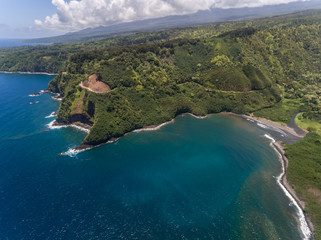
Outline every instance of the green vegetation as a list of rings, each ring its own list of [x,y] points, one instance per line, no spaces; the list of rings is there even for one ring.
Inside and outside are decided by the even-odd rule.
[[[321,239],[321,157],[321,136],[313,132],[307,135],[304,139],[292,145],[287,145],[285,149],[286,151],[286,155],[289,159],[289,164],[287,172],[287,177],[292,186],[302,200],[304,200],[307,204],[305,209],[310,216],[315,226],[315,239]]]
[[[263,117],[286,124],[295,112],[304,112],[297,117],[297,123],[304,128],[308,128],[312,133],[298,143],[286,147],[286,153],[290,161],[288,173],[289,181],[298,193],[307,203],[307,210],[316,225],[316,237],[321,239],[320,178],[320,144],[321,108],[321,11],[306,12],[264,19],[234,22],[148,33],[141,33],[94,42],[71,45],[61,45],[0,49],[0,71],[35,71],[58,72],[60,74],[49,83],[49,89],[62,95],[63,99],[59,108],[57,120],[62,123],[81,121],[92,125],[90,132],[83,142],[84,146],[97,145],[141,127],[163,123],[182,113],[192,113],[198,115],[203,115],[225,111],[246,114],[254,112],[255,116]],[[109,93],[99,94],[82,89],[79,84],[93,74],[97,74],[99,80],[109,85],[112,89]]]
[[[70,56],[59,76],[49,83],[49,88],[53,91],[58,92],[65,96],[58,113],[58,120],[62,122],[70,122],[79,97],[79,83],[95,72],[100,80],[109,85],[113,91],[107,94],[96,94],[88,91],[83,98],[82,113],[86,118],[94,123],[91,131],[83,143],[89,145],[94,145],[106,142],[111,138],[120,136],[134,129],[149,125],[159,124],[170,119],[181,113],[189,112],[200,115],[224,111],[229,111],[248,114],[254,111],[256,116],[269,118],[277,122],[287,123],[295,112],[304,111],[311,116],[318,116],[319,91],[315,86],[319,84],[320,60],[321,52],[319,42],[321,15],[317,12],[313,15],[298,15],[295,22],[293,14],[289,16],[287,21],[282,17],[254,21],[230,23],[167,31],[144,34],[157,40],[153,43],[133,44],[137,41],[144,42],[141,35],[127,36],[126,41],[132,40],[124,46],[120,46],[125,40],[121,38],[105,40],[106,48],[97,48],[102,42],[87,43],[82,46],[97,46],[96,50],[78,52]],[[94,113],[88,114],[88,103],[94,109]],[[223,26],[233,30],[221,33]],[[208,30],[213,35],[205,34],[204,30]],[[245,28],[232,29],[240,25]],[[184,36],[184,39],[175,37]]]
[[[302,103],[300,99],[283,99],[282,101],[272,106],[267,108],[261,109],[255,112],[255,116],[265,118],[267,118],[273,121],[281,123],[286,125],[286,124],[290,122],[291,118],[294,114],[299,112],[306,111],[307,107]]]
[[[260,68],[256,64],[265,65],[263,57],[258,54],[250,59],[249,53],[243,50],[243,43],[237,39],[232,39],[226,35],[206,40],[173,40],[162,43],[143,44],[120,47],[111,47],[105,50],[100,50],[78,53],[71,56],[66,67],[66,72],[62,73],[49,84],[50,89],[65,95],[58,113],[58,120],[62,122],[70,122],[73,111],[79,99],[79,83],[95,72],[100,80],[106,83],[113,89],[110,93],[104,94],[86,93],[83,106],[83,115],[89,119],[86,102],[91,102],[95,107],[92,130],[85,140],[85,144],[94,145],[106,142],[111,138],[120,136],[134,129],[149,125],[159,124],[169,120],[179,114],[189,112],[199,115],[224,111],[231,111],[239,113],[248,113],[271,106],[281,100],[281,92],[280,85],[273,80],[282,76],[270,74],[268,67]],[[249,30],[245,29],[245,34]]]
[[[311,120],[310,118],[306,117],[306,113],[301,113],[296,116],[295,123],[299,126],[304,129],[318,133],[320,136],[321,134],[321,121]]]
[[[219,36],[226,36],[230,38],[242,38],[247,35],[251,35],[254,31],[267,29],[271,30],[288,29],[295,29],[296,38],[300,37],[305,48],[313,48],[318,46],[320,40],[312,41],[313,37],[319,32],[315,31],[318,26],[314,24],[321,23],[320,10],[311,10],[300,13],[289,14],[270,18],[256,19],[251,20],[230,22],[193,27],[175,28],[164,31],[159,31],[144,33],[138,33],[128,34],[124,36],[112,36],[106,39],[97,41],[74,44],[56,44],[45,46],[37,46],[6,48],[0,48],[0,71],[9,71],[14,72],[18,71],[29,72],[42,72],[57,73],[65,69],[67,61],[72,54],[81,52],[105,49],[112,46],[127,46],[137,44],[160,43],[175,39],[201,39],[205,40]],[[245,29],[244,33],[237,33],[241,28]],[[305,31],[310,28],[311,32]],[[272,40],[269,37],[265,40]],[[300,29],[295,28],[300,25]],[[301,34],[303,29],[305,33]]]

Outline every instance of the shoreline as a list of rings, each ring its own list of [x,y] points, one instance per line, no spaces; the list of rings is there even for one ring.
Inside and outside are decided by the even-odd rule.
[[[296,132],[293,128],[287,126],[280,123],[274,122],[270,120],[263,118],[258,118],[253,116],[249,116],[242,114],[244,115],[239,115],[246,119],[249,119],[257,122],[264,125],[270,126],[270,127],[278,129],[283,131],[296,137],[300,138],[304,138],[304,135],[301,135]]]
[[[55,120],[54,120],[47,124],[47,126],[50,130],[64,128],[68,127],[72,127],[85,132],[88,133],[89,133],[91,126],[87,124],[82,123],[78,121],[71,124],[63,124],[59,123]],[[50,116],[51,118],[50,114],[49,116],[45,117],[46,118]]]
[[[161,127],[166,125],[170,123],[174,123],[176,118],[185,116],[189,115],[197,119],[204,119],[212,115],[217,114],[226,115],[230,115],[243,118],[244,119],[249,120],[253,123],[257,123],[256,127],[260,127],[264,129],[268,132],[266,127],[270,127],[270,130],[276,132],[280,131],[285,134],[291,135],[296,137],[297,141],[305,137],[297,134],[293,129],[289,127],[263,118],[259,119],[246,115],[242,114],[238,114],[231,112],[222,112],[218,113],[213,113],[205,115],[197,115],[190,113],[183,113],[179,115],[168,121],[158,124],[145,126],[141,128],[135,129],[125,133],[117,138],[113,137],[106,141],[106,142],[95,145],[90,145],[82,144],[72,149],[78,150],[95,148],[109,143],[114,141],[114,139],[118,139],[127,135],[134,132],[149,131],[159,130]],[[85,131],[89,133],[91,126],[84,123],[78,122],[67,124],[61,124],[55,121],[51,127],[55,128],[66,127],[71,126],[71,127],[75,126],[82,129],[82,124],[90,127],[84,127]],[[264,125],[263,128],[260,124]]]
[[[33,75],[31,74],[40,75],[45,75],[54,76],[58,75],[58,73],[54,73],[40,72],[25,72],[19,71],[15,72],[5,71],[0,71],[0,73],[5,74],[28,74]]]
[[[300,199],[294,190],[289,183],[286,177],[286,173],[289,161],[285,155],[285,150],[284,150],[282,141],[279,139],[275,139],[267,134],[264,136],[270,140],[272,140],[270,146],[275,150],[278,155],[282,165],[282,170],[281,174],[277,178],[277,182],[281,188],[284,193],[297,209],[297,216],[299,221],[301,232],[304,236],[303,240],[314,240],[314,226],[310,218],[306,213],[304,209],[306,205],[304,201]],[[267,125],[266,126],[281,130],[288,134],[290,134],[298,138],[298,140],[303,139],[305,136],[297,134],[294,129],[284,125],[262,118],[258,119],[258,118],[252,116],[242,115],[231,113],[236,116],[239,116],[245,119],[250,120],[256,123],[259,128],[261,124]]]
[[[300,223],[300,228],[305,240],[314,240],[314,226],[310,218],[306,213],[304,209],[306,204],[305,202],[300,199],[294,190],[289,183],[287,179],[286,175],[288,164],[289,161],[285,155],[285,152],[282,143],[279,141],[275,141],[274,139],[270,139],[271,141],[271,145],[276,152],[278,153],[282,166],[282,170],[281,174],[277,177],[277,183],[278,183],[285,194],[297,209],[297,216]]]
[[[210,114],[203,116],[199,116],[189,113],[186,113],[179,115],[174,118],[172,120],[162,123],[158,125],[152,125],[141,127],[143,128],[136,129],[126,133],[119,137],[113,137],[107,141],[107,142],[96,145],[92,145],[80,144],[79,146],[68,149],[66,152],[61,153],[61,155],[67,155],[71,157],[73,157],[82,152],[105,145],[106,144],[113,143],[119,140],[120,138],[125,136],[131,133],[136,133],[144,131],[155,131],[168,124],[174,123],[176,118],[177,117],[182,117],[188,115],[198,119],[203,119],[212,114]],[[56,120],[55,120],[48,124],[49,129],[56,129],[64,127],[75,127],[88,133],[90,130],[90,128],[85,129],[76,122],[76,125],[75,123],[69,124],[64,124],[60,125],[56,123]],[[81,124],[83,123],[77,122]]]

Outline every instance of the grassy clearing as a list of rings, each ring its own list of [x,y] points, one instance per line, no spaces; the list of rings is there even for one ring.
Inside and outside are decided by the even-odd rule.
[[[298,114],[295,120],[295,123],[302,128],[307,130],[311,130],[317,132],[320,136],[321,134],[321,123],[317,121],[311,120],[303,117],[303,113],[299,113],[301,114]]]
[[[282,101],[268,108],[265,108],[255,112],[254,113],[255,116],[258,117],[266,118],[279,123],[286,124],[290,122],[292,115],[303,110],[303,106],[300,99],[283,99]]]

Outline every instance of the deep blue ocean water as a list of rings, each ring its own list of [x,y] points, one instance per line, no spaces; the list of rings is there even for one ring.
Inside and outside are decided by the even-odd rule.
[[[205,119],[197,119],[190,116],[178,117],[175,122],[164,126],[160,130],[132,133],[113,143],[80,153],[73,158],[59,154],[81,143],[86,134],[74,128],[63,128],[49,131],[47,125],[54,118],[44,118],[59,108],[59,102],[47,94],[36,97],[28,97],[31,93],[47,88],[48,81],[54,77],[43,75],[0,74],[0,239],[225,239],[300,239],[299,227],[295,215],[295,210],[277,184],[275,177],[281,172],[281,165],[275,152],[269,145],[269,141],[263,137],[264,131],[255,127],[242,118],[230,116],[213,115]],[[30,104],[31,101],[40,101],[36,104]]]

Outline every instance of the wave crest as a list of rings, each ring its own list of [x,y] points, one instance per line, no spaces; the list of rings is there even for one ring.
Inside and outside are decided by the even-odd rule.
[[[285,175],[285,166],[282,154],[279,151],[274,145],[275,141],[276,142],[274,138],[267,134],[263,135],[271,141],[270,145],[276,152],[282,165],[282,171],[280,175],[275,179],[277,179],[277,183],[285,194],[289,199],[291,205],[295,206],[296,210],[299,220],[300,224],[300,228],[303,235],[303,240],[309,240],[311,237],[312,233],[310,229],[307,221],[303,211],[302,209],[296,200],[284,185],[282,182],[283,178]]]
[[[46,118],[51,118],[56,116],[56,112],[52,112],[51,114],[45,117]]]

